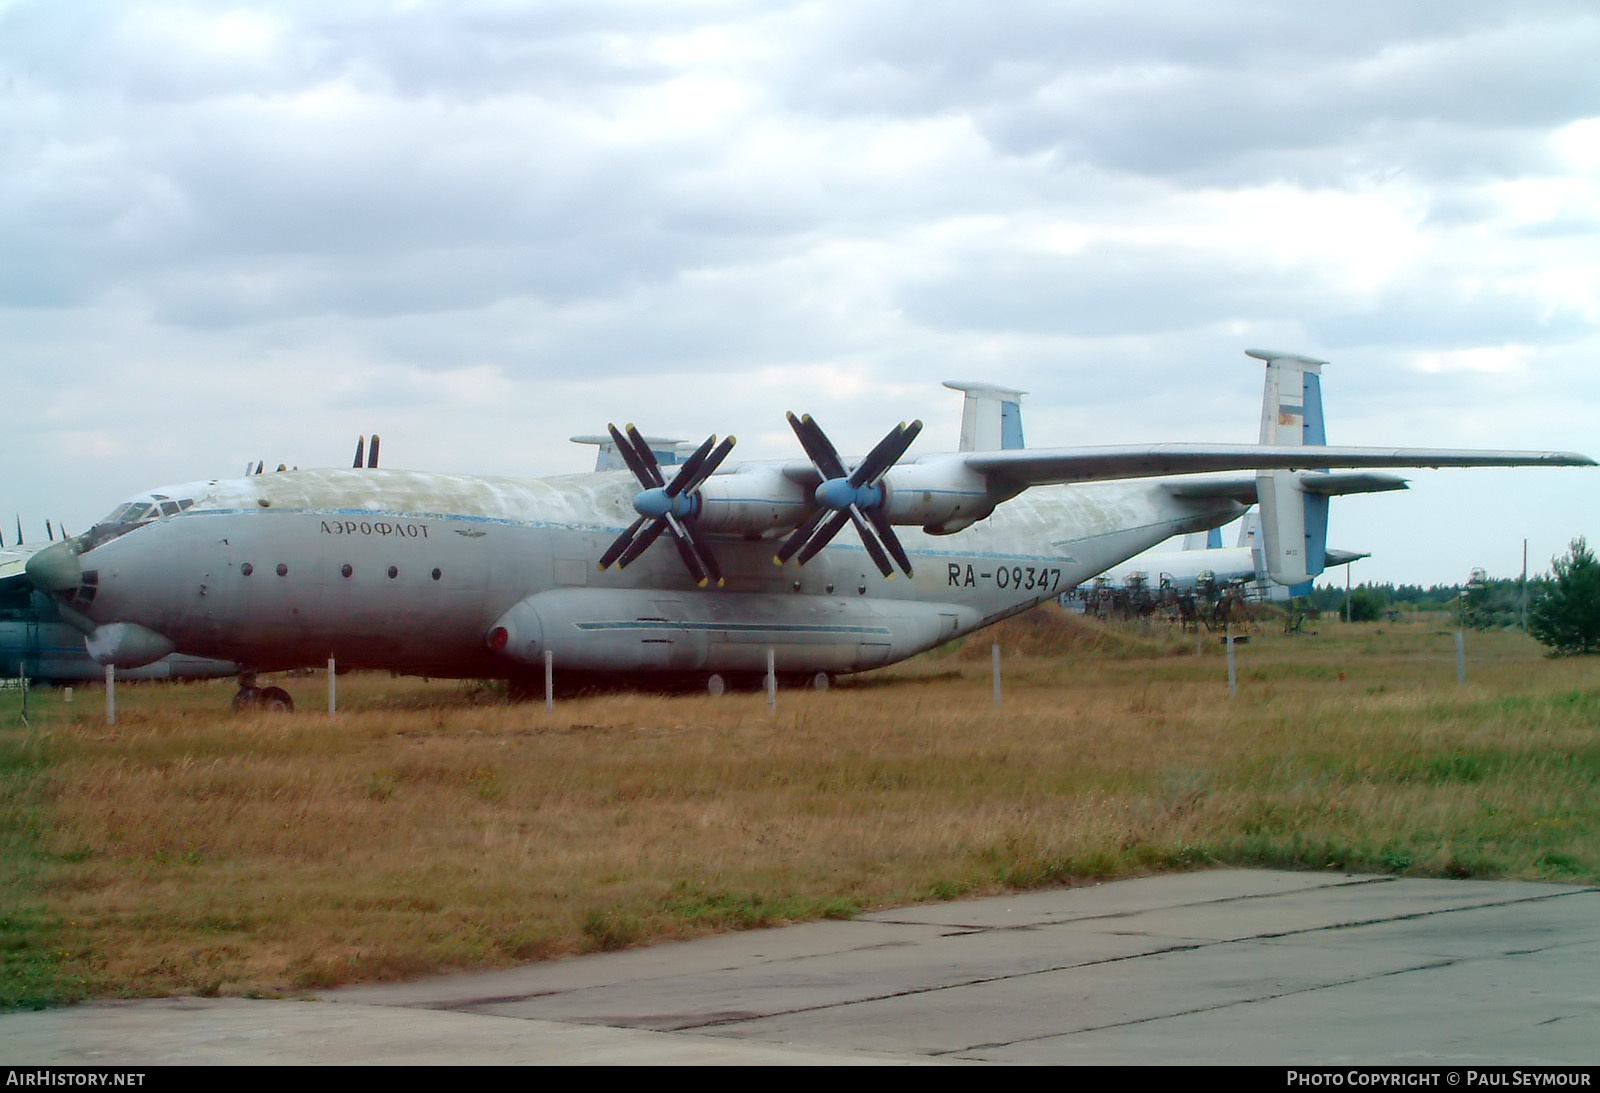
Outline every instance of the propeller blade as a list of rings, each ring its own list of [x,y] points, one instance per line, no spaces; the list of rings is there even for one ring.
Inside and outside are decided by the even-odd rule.
[[[781,565],[786,563],[805,543],[821,523],[831,515],[830,510],[823,508],[818,508],[789,534],[779,547],[774,558],[775,563]]]
[[[721,442],[708,458],[705,464],[701,467],[697,478],[690,488],[696,488],[713,475],[723,462],[736,444],[736,438],[730,434]]]
[[[853,505],[846,511],[854,524],[863,545],[882,575],[887,578],[892,577],[894,572],[893,566],[878,539],[871,525],[869,525],[860,509]]]
[[[850,519],[849,509],[832,511],[826,520],[813,534],[798,553],[797,559],[800,564],[805,564],[830,542]]]
[[[365,436],[358,436],[358,440],[352,465],[352,469],[360,469],[363,465],[364,461],[365,441]]]
[[[831,443],[809,414],[798,418],[791,412],[787,412],[787,419],[809,458],[826,479],[844,477],[847,472],[842,461]]]
[[[910,560],[881,509],[873,508],[865,510],[864,514],[883,545],[888,551],[902,572],[909,577],[914,575]]]
[[[673,541],[679,552],[685,566],[699,587],[708,583],[709,575],[695,549],[694,544],[681,522],[669,513],[659,521],[671,530]]]
[[[254,474],[258,476],[262,474],[264,469],[264,460],[258,460]]]
[[[658,489],[665,485],[659,462],[646,439],[641,435],[634,425],[629,424],[626,429],[627,435],[633,443],[635,454],[639,462],[646,470],[650,486]]]
[[[616,561],[629,546],[635,536],[651,518],[645,516],[641,516],[616,539],[601,557],[598,563],[598,568],[603,571]]]
[[[667,527],[666,522],[661,519],[652,519],[643,531],[633,539],[632,543],[627,547],[617,561],[619,568],[624,568],[647,550]]]
[[[849,476],[850,485],[857,487],[874,482],[890,469],[915,439],[922,429],[922,424],[919,419],[908,426],[902,423],[889,432]]]
[[[725,581],[719,566],[704,535],[692,521],[678,521],[679,525],[689,539],[703,567],[710,577],[719,587],[724,585]]]
[[[367,464],[367,469],[375,469],[378,467],[380,439],[378,434],[372,434],[370,442]]]
[[[639,483],[647,489],[660,487],[664,484],[653,454],[649,450],[647,444],[643,446],[643,457],[635,448],[630,438],[612,424],[607,426],[618,452]],[[628,428],[630,436],[638,434],[631,424]]]
[[[675,497],[685,492],[688,487],[696,481],[696,476],[701,466],[706,460],[716,442],[716,436],[712,435],[686,460],[678,468],[673,480],[664,487],[668,497]]]

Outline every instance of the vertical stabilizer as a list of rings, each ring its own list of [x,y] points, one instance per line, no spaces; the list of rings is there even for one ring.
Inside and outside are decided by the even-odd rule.
[[[1289,586],[1296,592],[1324,570],[1329,499],[1326,495],[1306,492],[1300,486],[1305,475],[1314,472],[1275,470],[1257,472],[1257,490],[1260,508],[1262,558],[1273,581]],[[1249,349],[1246,354],[1267,362],[1259,442],[1267,446],[1325,446],[1326,438],[1320,384],[1320,368],[1327,362],[1295,354]]]
[[[1020,404],[1021,397],[1025,392],[984,383],[953,381],[945,381],[944,386],[965,393],[959,451],[966,452],[1022,449],[1024,445]]]

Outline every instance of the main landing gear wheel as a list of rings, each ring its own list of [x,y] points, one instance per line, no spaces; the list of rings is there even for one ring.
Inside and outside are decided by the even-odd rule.
[[[830,676],[825,672],[818,672],[811,678],[811,685],[812,689],[818,692],[825,692],[829,689],[831,682]]]
[[[291,696],[284,689],[277,687],[268,687],[260,691],[258,701],[259,707],[270,712],[292,713],[294,708]]]
[[[725,694],[728,688],[727,682],[723,676],[719,674],[712,674],[707,681],[707,690],[710,696],[717,697]]]
[[[232,709],[237,712],[259,709],[271,712],[293,713],[294,705],[291,697],[284,689],[277,687],[257,688],[253,686],[242,686],[236,693],[232,701]]]

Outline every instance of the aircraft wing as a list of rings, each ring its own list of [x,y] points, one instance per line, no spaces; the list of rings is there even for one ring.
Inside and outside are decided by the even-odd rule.
[[[14,589],[30,585],[25,572],[25,566],[28,559],[35,551],[31,548],[17,549],[0,549],[0,592],[9,592]]]
[[[1015,491],[1038,485],[1245,470],[1356,468],[1515,466],[1593,466],[1594,459],[1572,452],[1539,451],[1308,446],[1214,445],[1195,443],[1172,443],[1151,445],[1009,450],[969,453],[960,457],[968,469],[985,475],[998,492]]]
[[[1335,471],[1304,476],[1299,480],[1302,492],[1325,496],[1404,490],[1408,488],[1407,481],[1399,476],[1367,472],[1339,472]],[[1247,505],[1259,501],[1255,475],[1180,479],[1167,484],[1168,491],[1177,496],[1228,498]]]

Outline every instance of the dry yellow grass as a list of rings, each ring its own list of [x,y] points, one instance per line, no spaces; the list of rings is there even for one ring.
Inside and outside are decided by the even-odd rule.
[[[34,731],[5,730],[8,882],[0,890],[0,941],[8,946],[0,1001],[113,994],[281,992],[458,967],[487,967],[600,947],[966,893],[1218,863],[1581,879],[1599,877],[1600,690],[1592,661],[1549,661],[1521,634],[1472,635],[1469,686],[1455,687],[1453,640],[1427,624],[1380,628],[1324,624],[1323,634],[1291,639],[1263,631],[1239,652],[1240,697],[1228,701],[1222,656],[1210,639],[1128,636],[1053,616],[1009,623],[999,637],[1036,655],[1007,655],[1004,710],[991,707],[986,635],[974,640],[980,656],[936,654],[822,693],[782,691],[774,717],[761,696],[610,696],[506,708],[480,687],[370,676],[341,679],[339,717],[328,719],[321,677],[284,680],[302,709],[292,716],[225,714],[232,683],[120,688],[118,724],[103,726],[99,692],[37,700]]]

